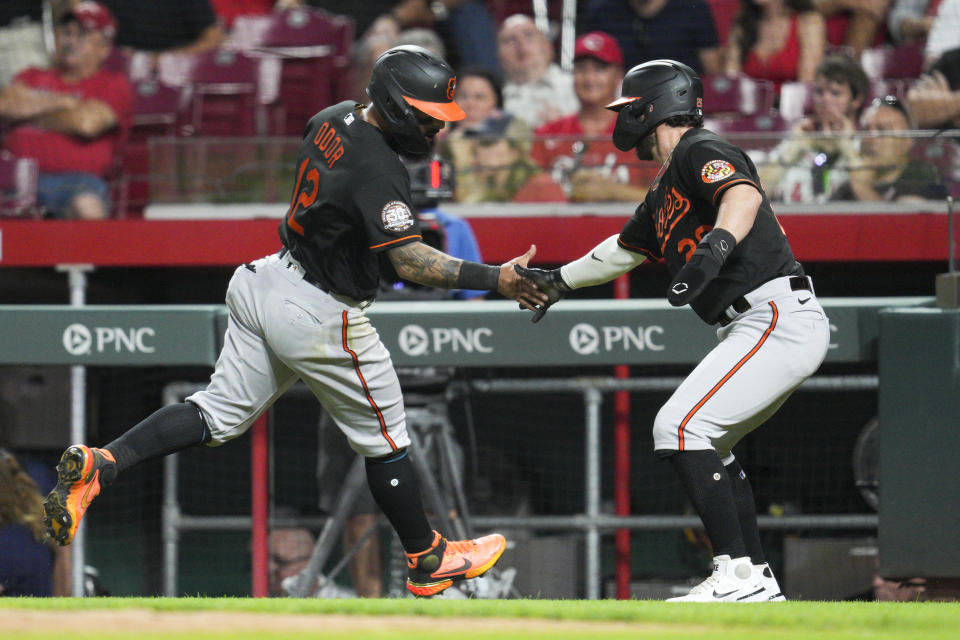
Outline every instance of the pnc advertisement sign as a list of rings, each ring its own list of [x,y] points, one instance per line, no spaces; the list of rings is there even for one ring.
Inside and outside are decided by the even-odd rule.
[[[219,350],[219,338],[216,319],[222,312],[222,307],[213,305],[115,306],[92,306],[81,308],[57,305],[0,307],[0,327],[7,338],[0,346],[0,362],[14,362],[26,364],[91,365],[213,365]]]

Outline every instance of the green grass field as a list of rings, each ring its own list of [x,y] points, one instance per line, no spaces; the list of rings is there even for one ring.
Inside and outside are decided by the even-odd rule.
[[[324,638],[423,640],[441,634],[459,639],[533,640],[556,638],[595,640],[614,638],[716,638],[724,640],[810,639],[955,640],[960,637],[960,603],[791,602],[774,604],[670,604],[656,601],[442,600],[322,600],[186,598],[101,598],[97,599],[0,599],[0,637],[38,639],[58,636],[76,640],[111,640],[117,638],[271,638],[283,639]]]

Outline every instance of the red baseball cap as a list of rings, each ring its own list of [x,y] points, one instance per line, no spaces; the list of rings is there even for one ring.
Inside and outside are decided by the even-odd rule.
[[[624,61],[622,51],[616,40],[610,35],[601,31],[592,31],[581,36],[575,41],[574,60],[586,57],[594,58],[604,63],[619,66],[623,66]]]
[[[92,0],[84,0],[65,13],[60,20],[61,24],[75,19],[87,31],[99,31],[109,38],[116,36],[117,24],[115,17],[105,5]]]

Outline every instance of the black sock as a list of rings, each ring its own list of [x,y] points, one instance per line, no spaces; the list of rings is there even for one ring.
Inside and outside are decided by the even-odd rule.
[[[407,553],[415,553],[426,550],[432,544],[434,536],[422,505],[419,488],[412,463],[405,452],[388,458],[365,458],[365,466],[369,488],[376,502],[391,523]]]
[[[735,459],[730,464],[726,465],[727,474],[730,480],[734,500],[737,510],[742,535],[746,550],[753,564],[763,564],[765,560],[761,545],[756,513],[756,507],[751,485],[739,462]]]
[[[728,554],[732,559],[747,555],[731,488],[730,480],[718,455],[712,449],[701,451],[681,451],[669,457],[671,463],[702,521],[713,548],[714,556]]]
[[[210,441],[209,430],[197,406],[188,402],[165,406],[156,411],[115,440],[104,447],[112,453],[116,460],[116,472],[120,471],[148,459],[173,453],[194,445]],[[104,480],[108,483],[114,479],[115,474],[104,474]]]

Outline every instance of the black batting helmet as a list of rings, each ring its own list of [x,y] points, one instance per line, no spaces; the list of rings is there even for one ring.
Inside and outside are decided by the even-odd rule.
[[[383,131],[393,150],[412,156],[423,156],[430,152],[431,144],[421,130],[414,108],[441,121],[456,121],[464,118],[465,114],[455,101],[456,77],[451,67],[441,58],[427,49],[412,45],[405,45],[392,48],[381,55],[375,63],[367,89],[367,93],[380,115]]]
[[[622,151],[628,151],[634,147],[658,125],[671,116],[682,115],[702,116],[703,84],[691,67],[676,61],[661,59],[643,63],[632,68],[625,74],[622,84],[621,97],[606,107],[611,110],[619,112],[613,136],[614,145]]]

